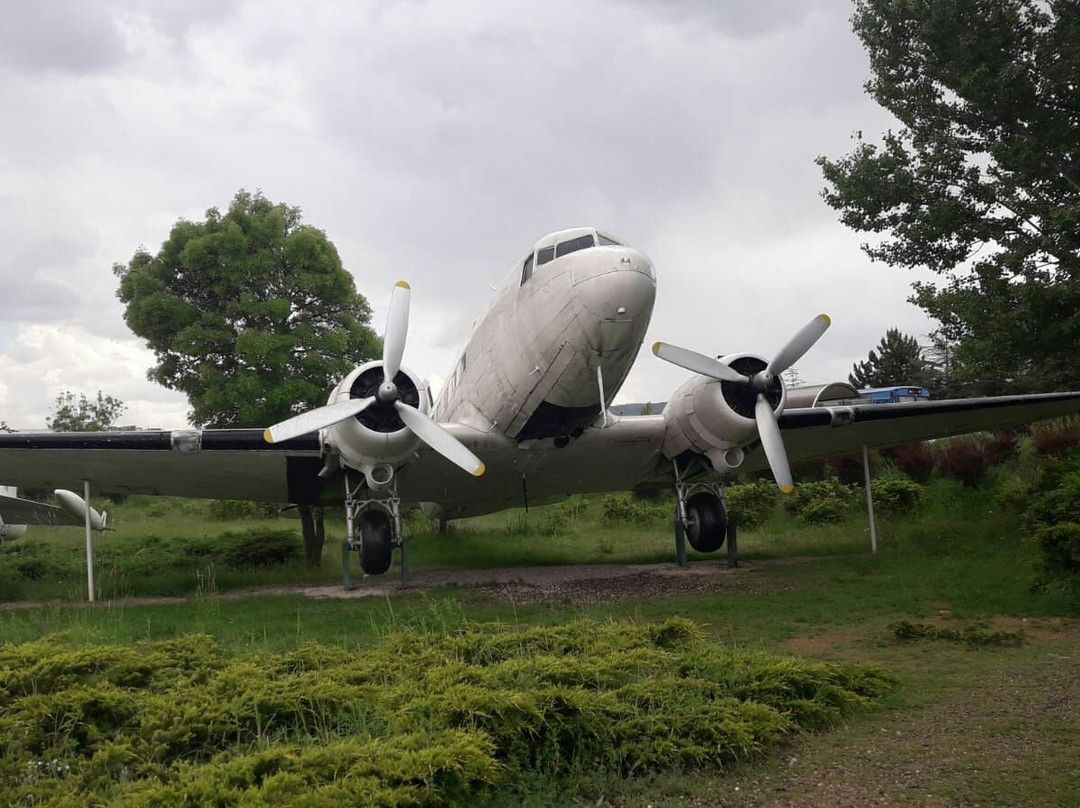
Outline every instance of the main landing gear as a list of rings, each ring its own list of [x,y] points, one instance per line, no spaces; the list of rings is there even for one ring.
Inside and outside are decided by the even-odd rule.
[[[677,460],[674,464],[675,475],[676,501],[675,527],[677,559],[681,567],[686,565],[685,540],[689,542],[694,551],[705,553],[717,551],[723,546],[728,533],[728,522],[726,502],[723,487],[719,482],[711,481],[690,483],[684,480]]]
[[[349,566],[349,551],[359,551],[361,566],[365,574],[378,575],[386,573],[390,568],[393,548],[402,547],[402,576],[404,581],[407,570],[404,539],[402,533],[400,501],[397,491],[396,478],[391,478],[385,488],[374,490],[369,487],[364,475],[354,484],[350,473],[345,471],[345,494],[346,540],[343,546],[343,564],[346,588],[350,587]]]

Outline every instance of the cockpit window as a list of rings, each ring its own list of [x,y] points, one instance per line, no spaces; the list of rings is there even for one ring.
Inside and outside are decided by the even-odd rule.
[[[595,246],[594,242],[594,238],[592,234],[587,234],[558,244],[556,250],[556,257],[561,257],[570,253]]]
[[[537,266],[543,265],[553,260],[555,256],[555,247],[551,246],[542,248],[537,251],[536,258],[536,262]]]
[[[531,254],[524,260],[521,284],[523,285],[531,277],[533,269],[533,255]]]
[[[599,245],[604,246],[622,246],[620,242],[601,233],[597,233]]]

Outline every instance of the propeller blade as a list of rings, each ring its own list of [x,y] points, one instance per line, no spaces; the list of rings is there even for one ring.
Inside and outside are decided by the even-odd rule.
[[[384,337],[383,358],[384,381],[393,382],[400,369],[408,331],[411,288],[407,282],[398,280],[393,291]]]
[[[428,446],[449,460],[474,476],[481,476],[486,470],[485,464],[466,447],[437,423],[418,409],[396,400],[394,406],[405,425]]]
[[[759,436],[769,464],[777,484],[781,492],[788,494],[794,490],[793,482],[789,464],[778,424],[772,407],[763,395],[759,394],[755,407],[755,415]]]
[[[264,431],[264,439],[269,443],[280,442],[329,427],[362,412],[377,399],[373,397],[358,399],[351,399],[311,410],[300,414],[270,427]]]
[[[820,338],[831,325],[831,320],[827,314],[820,314],[812,319],[790,339],[788,343],[777,353],[767,367],[765,372],[775,375],[781,374],[797,362]]]
[[[749,383],[749,379],[718,360],[687,349],[661,342],[656,342],[652,348],[654,355],[668,362],[714,379],[739,383]]]

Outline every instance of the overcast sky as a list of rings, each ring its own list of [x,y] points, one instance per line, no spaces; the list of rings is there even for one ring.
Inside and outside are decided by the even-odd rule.
[[[225,207],[239,188],[262,189],[271,200],[301,206],[307,222],[327,231],[375,312],[373,323],[381,333],[393,281],[404,277],[414,288],[407,366],[439,382],[487,301],[490,286],[544,233],[581,224],[600,225],[650,255],[658,269],[658,297],[646,343],[661,339],[712,354],[751,350],[768,356],[810,317],[825,310],[835,325],[797,369],[808,382],[844,379],[891,325],[923,338],[932,325],[906,301],[914,274],[871,264],[819,194],[823,182],[813,157],[846,153],[857,128],[874,137],[893,123],[862,91],[868,62],[848,24],[852,4],[843,0],[533,2],[296,2],[0,0],[0,347],[0,417],[14,427],[41,428],[59,391],[107,392],[128,403],[123,423],[167,427],[186,425],[186,398],[145,380],[153,355],[125,328],[111,267],[144,246],[156,252],[177,217],[200,218],[209,206]],[[663,400],[687,375],[644,352],[616,401]]]

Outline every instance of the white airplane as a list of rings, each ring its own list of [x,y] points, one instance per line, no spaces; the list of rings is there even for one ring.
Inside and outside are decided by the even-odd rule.
[[[402,364],[408,328],[411,287],[400,281],[393,291],[381,359],[357,367],[333,389],[326,405],[263,429],[0,435],[0,479],[24,486],[53,487],[88,478],[98,493],[137,493],[314,504],[344,501],[348,542],[368,574],[385,573],[402,538],[401,509],[418,505],[433,518],[446,519],[553,501],[573,493],[623,491],[645,484],[674,487],[680,521],[693,548],[707,552],[723,546],[728,526],[721,479],[731,471],[770,468],[783,492],[793,487],[788,457],[799,460],[1023,423],[1080,411],[1080,392],[878,405],[821,405],[785,409],[788,394],[780,376],[820,338],[830,324],[827,315],[815,316],[770,359],[746,352],[717,358],[663,343],[653,345],[653,354],[695,373],[671,395],[662,415],[614,416],[608,409],[637,356],[651,317],[656,287],[655,268],[644,254],[588,226],[546,235],[512,266],[453,368],[436,404],[426,383]]]
[[[53,492],[60,506],[18,498],[16,487],[0,486],[0,542],[14,540],[26,534],[28,524],[49,525],[85,525],[87,505],[83,498],[71,491],[62,489]],[[91,529],[99,531],[106,530],[107,515],[89,507]],[[11,520],[19,520],[22,524],[15,524]]]

